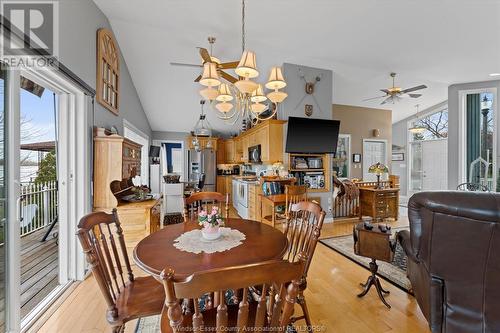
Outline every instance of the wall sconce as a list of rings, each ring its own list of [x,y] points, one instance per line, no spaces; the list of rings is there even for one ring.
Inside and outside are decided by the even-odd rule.
[[[373,129],[372,132],[373,137],[379,137],[380,135],[380,130],[378,129]]]

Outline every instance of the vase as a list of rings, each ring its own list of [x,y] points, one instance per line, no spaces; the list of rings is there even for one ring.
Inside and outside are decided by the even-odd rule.
[[[207,223],[205,223],[201,231],[202,235],[203,238],[207,240],[214,240],[218,239],[221,235],[220,228],[217,224],[217,226],[212,226],[211,224]]]

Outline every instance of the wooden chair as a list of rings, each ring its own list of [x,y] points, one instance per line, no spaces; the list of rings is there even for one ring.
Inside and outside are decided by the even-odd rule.
[[[282,260],[270,261],[256,264],[218,269],[194,274],[187,277],[176,277],[174,271],[166,269],[161,273],[166,295],[165,306],[161,316],[161,333],[196,332],[206,331],[221,332],[246,331],[261,332],[265,331],[284,332],[290,321],[299,287],[299,282],[305,266],[305,256],[301,255],[301,260],[293,263]],[[201,312],[197,301],[202,295],[211,292],[217,293],[222,301],[215,308]],[[231,305],[226,304],[223,296],[226,290],[239,290],[241,295],[239,304]],[[255,302],[248,302],[248,287],[262,284],[263,291],[262,296]],[[180,299],[192,299],[194,304],[194,313],[183,313],[180,303]]]
[[[290,205],[289,212],[284,230],[284,233],[289,241],[287,252],[283,258],[292,262],[297,261],[300,253],[305,252],[307,260],[305,266],[300,282],[297,302],[301,307],[303,314],[302,316],[292,318],[292,322],[303,319],[305,320],[310,333],[312,331],[311,322],[304,295],[304,291],[307,286],[307,274],[321,231],[326,213],[322,210],[320,205],[314,202],[303,201]]]
[[[184,221],[187,222],[191,220],[197,216],[199,212],[203,209],[209,210],[213,206],[218,206],[221,213],[224,211],[224,217],[226,220],[229,216],[229,194],[224,195],[218,192],[198,192],[192,194],[188,197],[184,199]],[[225,207],[222,207],[224,203]]]
[[[307,201],[307,186],[303,185],[285,185],[286,204],[285,207],[286,212],[285,213],[285,218],[288,218],[288,212],[291,205],[303,201]]]
[[[150,316],[161,313],[164,301],[164,292],[161,284],[152,277],[134,277],[127,252],[122,229],[115,208],[111,214],[97,212],[86,215],[79,221],[77,234],[93,274],[106,301],[107,307],[106,319],[113,328],[113,332],[123,332],[126,322],[137,318]],[[112,229],[113,224],[115,228],[116,238]]]

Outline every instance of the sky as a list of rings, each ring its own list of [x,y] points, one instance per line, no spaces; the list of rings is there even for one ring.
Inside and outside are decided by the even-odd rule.
[[[23,143],[50,141],[55,140],[55,131],[53,92],[47,89],[46,88],[41,98],[26,91],[21,88],[21,99],[20,103],[21,111],[21,117],[28,122],[21,130],[25,132],[22,136]]]

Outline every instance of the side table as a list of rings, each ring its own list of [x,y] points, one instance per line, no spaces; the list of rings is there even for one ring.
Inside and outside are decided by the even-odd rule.
[[[383,296],[389,294],[389,291],[383,289],[379,279],[376,275],[378,267],[376,260],[382,260],[387,262],[391,262],[394,255],[395,243],[391,239],[392,233],[390,229],[383,233],[378,227],[378,224],[373,224],[373,229],[369,230],[365,228],[364,223],[358,223],[353,227],[354,247],[355,254],[366,257],[371,258],[371,261],[369,265],[371,274],[368,278],[366,283],[360,285],[364,288],[363,292],[358,295],[358,297],[362,297],[366,295],[370,289],[372,285],[374,285],[381,300],[388,308],[391,308]]]

